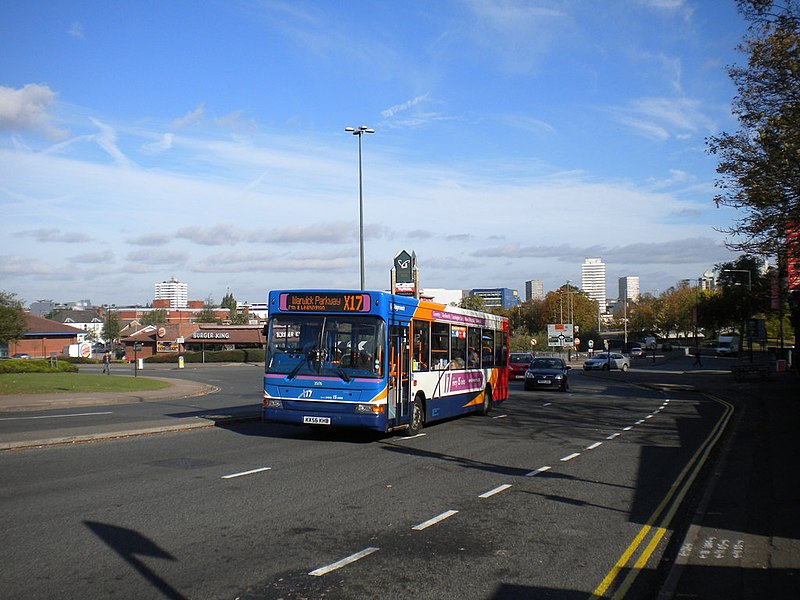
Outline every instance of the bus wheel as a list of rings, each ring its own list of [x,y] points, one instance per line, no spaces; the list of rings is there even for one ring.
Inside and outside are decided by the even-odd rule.
[[[485,416],[488,415],[492,407],[492,397],[491,388],[487,386],[486,390],[484,392],[484,397],[482,409],[481,414]]]
[[[413,404],[411,418],[407,432],[411,436],[419,434],[423,428],[424,422],[424,418],[423,403],[422,399],[418,395]]]

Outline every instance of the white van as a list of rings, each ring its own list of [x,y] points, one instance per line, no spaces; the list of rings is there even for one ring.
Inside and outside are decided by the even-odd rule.
[[[719,336],[716,347],[715,353],[720,356],[729,356],[736,355],[739,350],[739,336]]]

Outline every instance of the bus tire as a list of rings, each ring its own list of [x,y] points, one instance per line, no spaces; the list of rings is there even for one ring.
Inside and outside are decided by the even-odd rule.
[[[483,403],[481,411],[481,415],[485,416],[488,415],[491,410],[492,406],[492,398],[491,387],[487,386],[484,392],[484,396]]]
[[[417,396],[414,401],[411,416],[407,433],[412,436],[420,433],[424,425],[424,406],[422,396]]]

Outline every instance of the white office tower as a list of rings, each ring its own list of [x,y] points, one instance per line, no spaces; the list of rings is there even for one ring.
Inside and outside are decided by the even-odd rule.
[[[544,292],[543,285],[544,285],[542,280],[530,280],[525,282],[525,301],[540,300],[544,299]]]
[[[607,306],[606,275],[606,268],[601,258],[586,258],[581,267],[582,289],[592,299],[598,301],[600,312],[605,314]]]
[[[155,284],[154,300],[169,300],[170,308],[186,308],[188,304],[188,284],[180,282],[173,277],[168,281],[161,282]]]
[[[618,297],[618,302],[622,303],[626,300],[635,302],[639,300],[640,296],[640,291],[639,276],[625,276],[618,279],[619,292]]]

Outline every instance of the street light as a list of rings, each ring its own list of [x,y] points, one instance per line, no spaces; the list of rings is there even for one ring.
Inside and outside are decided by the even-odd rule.
[[[365,287],[364,266],[364,236],[363,213],[363,196],[362,173],[362,141],[361,143],[362,134],[369,133],[374,133],[374,130],[364,125],[362,125],[357,128],[351,127],[346,127],[344,131],[349,132],[358,137],[358,163],[359,185],[359,231],[360,253],[360,280],[361,290],[363,291]]]

